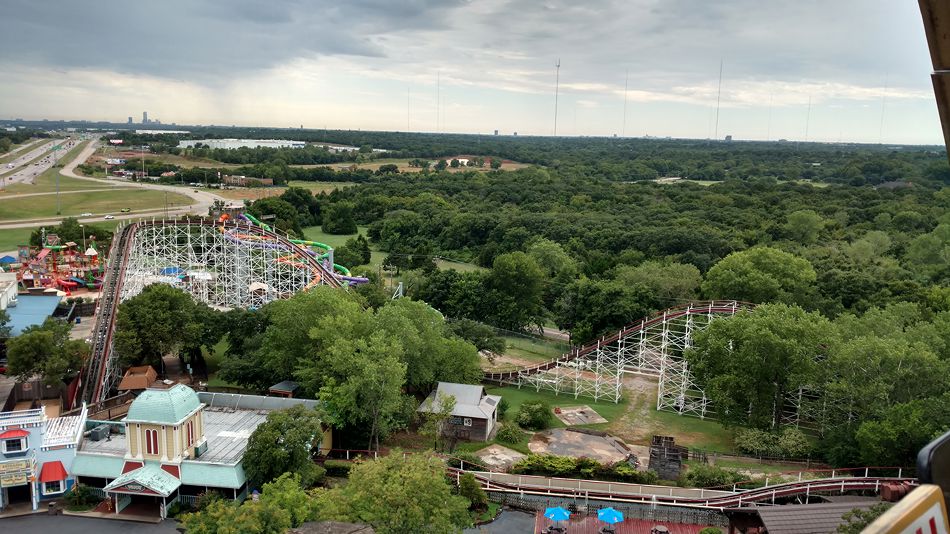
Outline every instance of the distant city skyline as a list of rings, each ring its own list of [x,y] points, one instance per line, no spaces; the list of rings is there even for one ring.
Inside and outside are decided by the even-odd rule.
[[[301,4],[291,0],[275,0],[264,6],[250,0],[191,2],[176,0],[159,4],[8,1],[0,24],[1,68],[0,117],[126,122],[131,110],[147,110],[168,123],[406,131],[550,135],[554,132],[555,62],[560,58],[557,135],[642,136],[701,138],[733,136],[736,140],[792,140],[943,144],[930,78],[930,59],[916,2],[843,0],[838,2],[734,0],[712,3],[695,0],[594,0],[584,4],[519,0],[388,2],[371,0],[342,4]]]

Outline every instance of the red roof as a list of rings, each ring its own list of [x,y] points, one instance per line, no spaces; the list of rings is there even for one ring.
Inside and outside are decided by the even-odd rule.
[[[51,461],[43,464],[40,475],[40,481],[44,483],[49,482],[66,480],[67,476],[67,473],[63,465],[60,461]]]
[[[14,430],[9,430],[0,434],[0,439],[10,439],[27,437],[31,434],[28,431],[20,429],[12,429]]]

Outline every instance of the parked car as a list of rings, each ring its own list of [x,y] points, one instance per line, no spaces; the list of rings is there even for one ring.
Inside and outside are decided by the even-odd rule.
[[[104,218],[106,220],[110,220],[114,219],[114,216],[110,214],[109,215],[105,215]]]
[[[131,211],[130,208],[122,208],[121,211],[123,213],[127,213]]]
[[[85,213],[81,213],[80,216],[84,217],[88,217],[94,215],[90,212],[83,212]]]

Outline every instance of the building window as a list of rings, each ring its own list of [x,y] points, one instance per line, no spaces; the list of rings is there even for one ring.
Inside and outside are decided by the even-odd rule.
[[[17,438],[13,439],[6,439],[2,441],[3,447],[3,453],[17,453],[24,452],[27,448],[27,442],[26,438]]]
[[[145,431],[146,451],[147,454],[155,455],[159,454],[158,431],[149,429]]]
[[[44,483],[44,495],[63,493],[65,489],[63,481],[52,481]]]
[[[464,418],[463,422],[464,426],[469,427],[473,426],[472,425],[472,419],[470,418]]]

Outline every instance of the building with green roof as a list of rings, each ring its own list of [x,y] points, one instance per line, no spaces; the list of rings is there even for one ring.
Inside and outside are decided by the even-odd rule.
[[[140,513],[143,508],[155,510],[160,517],[166,517],[167,511],[176,501],[192,504],[200,493],[215,491],[226,497],[241,501],[248,493],[248,482],[241,463],[250,436],[272,410],[282,409],[301,404],[313,408],[319,403],[313,400],[199,392],[180,384],[161,384],[146,390],[132,401],[126,416],[121,422],[90,421],[88,428],[109,426],[109,433],[91,432],[83,441],[74,461],[74,472],[82,483],[103,490],[113,502],[115,513],[120,514],[131,504]],[[329,449],[333,444],[328,429],[319,448]]]

